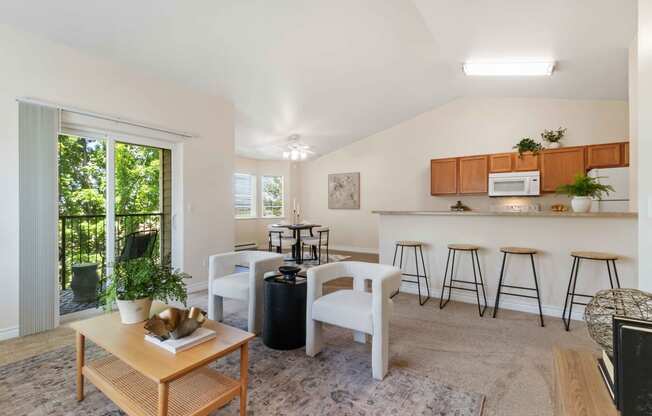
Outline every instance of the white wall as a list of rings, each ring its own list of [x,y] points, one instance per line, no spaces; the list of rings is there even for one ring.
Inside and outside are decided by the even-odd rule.
[[[256,207],[257,211],[257,217],[250,219],[236,219],[235,234],[235,243],[244,243],[255,242],[261,248],[267,247],[267,225],[284,220],[291,221],[293,201],[298,195],[298,191],[300,187],[300,180],[298,176],[299,169],[297,163],[293,163],[289,161],[263,160],[236,157],[234,167],[234,173],[245,173],[253,175],[257,177],[256,191],[257,195]],[[261,217],[262,211],[261,184],[260,177],[264,175],[283,176],[284,180],[284,194],[285,214],[284,218],[278,218],[270,219]]]
[[[640,213],[639,220],[639,287],[643,290],[652,292],[652,259],[650,255],[652,251],[652,120],[652,112],[652,3],[648,0],[639,0],[638,55],[637,116],[638,128],[637,134],[638,140],[638,155],[639,159],[638,170],[639,209]]]
[[[190,284],[205,281],[207,273],[206,259],[209,254],[226,251],[232,248],[234,224],[232,211],[231,175],[233,171],[234,131],[233,105],[223,99],[180,87],[145,73],[140,73],[114,64],[0,25],[0,49],[2,53],[2,75],[0,81],[0,190],[3,200],[0,211],[0,337],[13,334],[18,324],[18,153],[18,112],[17,97],[31,97],[171,128],[198,133],[199,137],[188,140],[183,146],[183,219],[177,225],[184,235],[183,248],[183,269],[195,277]]]
[[[483,196],[430,197],[430,159],[437,158],[511,151],[514,144],[524,135],[539,139],[541,130],[562,126],[568,128],[564,145],[574,145],[627,140],[628,136],[628,104],[622,101],[589,101],[553,99],[463,98],[451,102],[384,131],[363,139],[318,159],[301,164],[301,198],[306,213],[312,220],[332,226],[333,247],[366,251],[376,251],[378,246],[378,217],[370,212],[375,209],[388,210],[409,210],[446,209],[458,199],[477,209],[485,209],[495,201]],[[361,172],[361,210],[328,210],[327,205],[327,175],[331,173]],[[548,206],[552,200],[548,197],[535,200]]]

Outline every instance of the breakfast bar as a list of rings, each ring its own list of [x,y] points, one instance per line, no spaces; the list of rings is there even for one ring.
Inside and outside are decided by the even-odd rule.
[[[379,251],[381,264],[392,264],[396,240],[412,240],[424,242],[423,251],[426,271],[430,281],[432,297],[440,297],[447,257],[447,245],[461,243],[479,246],[478,258],[481,268],[489,306],[493,306],[497,289],[502,259],[501,247],[510,246],[530,247],[538,251],[535,260],[544,315],[561,317],[573,261],[570,252],[575,251],[608,252],[618,255],[617,265],[621,287],[637,287],[637,213],[629,212],[607,213],[539,212],[441,211],[372,211],[379,216]],[[577,292],[592,294],[599,290],[608,288],[610,284],[605,262],[582,262],[578,275]],[[505,266],[510,284],[518,286],[531,286],[532,273],[529,259],[509,256]],[[538,313],[536,300],[500,296],[502,308]],[[461,257],[455,266],[455,277],[462,278],[473,276],[471,261]],[[475,295],[455,290],[451,299],[466,302],[476,303]],[[404,282],[401,288],[403,292],[417,293],[416,284]],[[414,273],[414,258],[406,258],[407,272]],[[582,319],[582,308],[576,307],[573,311],[573,319]]]

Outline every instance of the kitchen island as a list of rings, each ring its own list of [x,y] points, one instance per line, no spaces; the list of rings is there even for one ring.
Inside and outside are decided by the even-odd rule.
[[[482,269],[489,306],[493,307],[502,258],[499,248],[505,246],[518,246],[535,248],[539,251],[535,258],[544,315],[561,316],[572,263],[570,252],[575,250],[608,252],[620,255],[617,265],[622,287],[638,287],[637,266],[637,214],[632,212],[612,213],[535,212],[443,211],[379,211],[372,212],[379,215],[379,251],[381,264],[392,264],[396,240],[417,240],[423,242],[426,267],[431,284],[431,296],[439,298],[447,254],[447,245],[451,243],[464,243],[480,245],[479,258]],[[576,292],[591,294],[610,286],[605,262],[582,261]],[[532,286],[532,274],[529,259],[524,256],[508,256],[505,283],[522,286]],[[501,308],[538,313],[536,301],[517,297],[501,296]],[[463,253],[456,263],[456,277],[463,279],[472,278],[471,261]],[[475,294],[454,290],[451,299],[475,303]],[[414,273],[414,259],[408,249],[404,263],[409,268],[408,273]],[[403,283],[401,291],[416,293],[416,284]],[[582,308],[577,305],[573,310],[573,319],[582,319]]]

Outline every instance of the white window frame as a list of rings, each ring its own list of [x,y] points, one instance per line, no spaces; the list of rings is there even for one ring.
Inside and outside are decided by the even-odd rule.
[[[260,183],[261,207],[261,218],[285,218],[285,181],[283,175],[261,175],[260,179],[261,185]],[[275,178],[277,177],[281,178],[281,211],[280,215],[265,215],[264,194],[264,185],[263,183],[265,178]]]
[[[257,179],[256,175],[244,172],[235,172],[233,175],[233,198],[234,206],[233,204],[234,214],[234,218],[238,220],[255,219],[257,218]],[[245,175],[250,178],[251,192],[251,205],[250,207],[251,211],[251,215],[247,216],[239,216],[236,214],[235,197],[235,181],[236,175]]]

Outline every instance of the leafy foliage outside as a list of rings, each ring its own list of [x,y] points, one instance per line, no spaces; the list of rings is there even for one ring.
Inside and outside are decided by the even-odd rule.
[[[283,176],[264,176],[261,178],[262,198],[263,211],[262,216],[265,217],[279,217],[283,216]]]
[[[67,135],[60,135],[58,152],[59,178],[60,251],[66,266],[66,286],[71,277],[70,269],[73,263],[84,262],[95,262],[104,265],[105,247],[106,146],[106,142]],[[155,213],[160,211],[160,191],[161,153],[160,149],[123,143],[115,143],[115,193],[116,239],[119,240],[129,233],[141,229],[160,228],[160,217],[155,215],[125,216],[123,214],[146,213]],[[117,242],[119,251],[121,241]],[[73,217],[82,215],[91,217]]]

